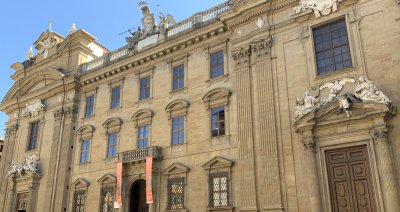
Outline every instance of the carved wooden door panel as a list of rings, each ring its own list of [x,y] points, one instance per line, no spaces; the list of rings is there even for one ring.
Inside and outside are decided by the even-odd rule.
[[[327,170],[328,174],[332,209],[333,212],[376,212],[374,193],[373,193],[371,173],[369,163],[367,147],[365,146],[359,146],[350,148],[331,150],[326,152]]]

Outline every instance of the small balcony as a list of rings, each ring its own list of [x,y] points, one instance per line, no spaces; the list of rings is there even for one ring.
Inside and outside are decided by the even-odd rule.
[[[152,156],[154,160],[155,159],[161,159],[162,157],[162,151],[161,147],[154,146],[156,147],[150,147],[143,149],[135,150],[119,153],[119,158],[123,160],[122,161],[124,164],[127,163],[137,162],[146,160],[146,156]]]

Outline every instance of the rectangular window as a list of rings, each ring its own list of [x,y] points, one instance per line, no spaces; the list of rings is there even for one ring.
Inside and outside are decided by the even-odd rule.
[[[112,92],[111,105],[111,109],[118,108],[120,107],[120,89],[121,87],[119,86],[117,87],[112,88]]]
[[[150,76],[140,79],[140,100],[146,99],[150,98]]]
[[[112,132],[114,133],[109,133],[108,136],[107,154],[107,158],[115,158],[116,156],[117,143],[118,139],[118,133],[116,132]]]
[[[138,144],[137,149],[144,149],[148,147],[148,131],[149,127],[148,125],[138,126]]]
[[[93,116],[94,112],[94,95],[90,95],[92,96],[88,96],[86,99],[86,102],[85,117],[89,117]]]
[[[224,107],[222,107],[218,108],[212,109],[211,114],[211,125],[212,137],[215,137],[225,135],[225,111]]]
[[[352,67],[352,63],[351,58],[347,30],[345,20],[341,18],[341,20],[313,29],[314,44],[315,48],[317,66],[318,74],[322,75]]]
[[[177,177],[168,180],[168,209],[171,210],[184,209],[184,178],[182,177]]]
[[[28,151],[33,150],[35,150],[37,148],[38,140],[39,123],[39,121],[35,122],[32,122],[30,125],[30,134],[29,138]]]
[[[172,145],[176,145],[183,144],[184,142],[184,116],[182,116],[178,117],[172,118]]]
[[[224,207],[229,206],[229,190],[228,173],[224,172],[220,173],[214,173],[209,175],[209,190],[210,192],[209,196],[210,206],[213,207]]]
[[[182,64],[183,65],[175,66],[173,69],[173,90],[176,90],[184,88],[184,65]]]
[[[85,191],[75,191],[73,197],[73,201],[72,212],[83,212],[85,211],[86,193]]]
[[[224,74],[224,59],[223,50],[220,50],[220,51],[213,53],[210,56],[210,78],[214,78],[219,76],[223,76]]]
[[[81,154],[80,163],[85,163],[89,162],[89,155],[90,145],[91,141],[89,140],[83,140],[81,146]]]

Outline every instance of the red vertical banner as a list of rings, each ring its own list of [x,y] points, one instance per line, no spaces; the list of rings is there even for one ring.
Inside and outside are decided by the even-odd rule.
[[[152,204],[153,202],[152,184],[152,169],[153,157],[151,156],[147,156],[146,159],[146,196],[147,204]]]
[[[122,161],[119,160],[117,163],[117,201],[120,206],[122,205],[122,169],[123,165]]]

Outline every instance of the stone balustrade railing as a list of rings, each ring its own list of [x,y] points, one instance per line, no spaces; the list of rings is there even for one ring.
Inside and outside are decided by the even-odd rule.
[[[146,159],[146,156],[151,156],[155,159],[161,159],[162,157],[162,151],[160,147],[148,147],[148,148],[130,151],[119,153],[119,157],[122,161],[124,163],[130,163],[134,162],[143,161]]]
[[[172,37],[190,29],[202,27],[204,25],[215,21],[218,15],[230,9],[238,0],[230,0],[226,2],[216,6],[208,10],[194,14],[193,16],[178,23],[168,28],[166,35],[167,38]],[[87,63],[82,64],[80,68],[81,72],[86,72],[94,70],[106,66],[123,58],[129,55],[131,51],[127,46],[118,49],[101,57],[95,59]],[[241,2],[246,0],[240,0]],[[136,50],[140,51],[141,49]]]

